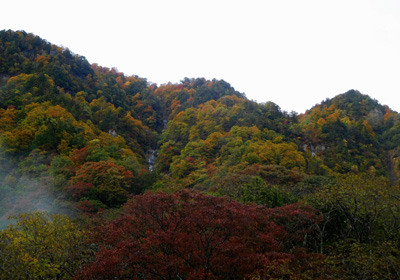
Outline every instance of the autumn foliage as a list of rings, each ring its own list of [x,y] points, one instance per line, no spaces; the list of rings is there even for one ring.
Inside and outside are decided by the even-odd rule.
[[[101,246],[95,261],[86,265],[78,279],[241,279],[257,271],[263,271],[272,264],[289,263],[295,269],[299,257],[293,252],[307,241],[305,237],[313,231],[313,224],[319,220],[312,209],[296,205],[272,211],[266,208],[255,205],[244,205],[225,198],[201,195],[190,191],[181,191],[170,195],[159,193],[148,193],[135,197],[124,206],[124,213],[121,217],[98,229],[95,240]],[[312,255],[303,254],[303,262]]]
[[[116,165],[113,162],[102,161],[98,162],[87,162],[78,169],[75,176],[71,180],[71,185],[68,189],[72,197],[76,199],[89,198],[97,200],[108,206],[116,206],[126,202],[128,196],[128,192],[130,184],[129,183],[133,176],[132,172],[128,171],[124,167]]]
[[[400,279],[400,114],[355,89],[323,101],[300,115],[286,112],[273,102],[258,103],[248,99],[224,80],[184,77],[181,82],[157,85],[135,75],[127,76],[116,69],[90,64],[84,57],[23,31],[1,30],[0,35],[0,230],[0,279],[68,279],[75,277],[82,279]],[[78,219],[47,215],[44,211],[67,214]],[[18,216],[17,226],[5,227],[12,222],[8,216]],[[87,245],[96,255],[87,255]]]
[[[91,254],[90,245],[86,241],[89,233],[81,229],[68,218],[60,215],[48,215],[43,213],[36,212],[28,214],[21,214],[18,218],[16,225],[11,225],[4,230],[0,231],[0,280],[17,279],[71,279],[79,268]]]

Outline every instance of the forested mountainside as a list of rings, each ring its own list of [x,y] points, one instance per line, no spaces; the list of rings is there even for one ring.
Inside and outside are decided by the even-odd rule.
[[[185,78],[178,84],[155,85],[138,76],[127,76],[117,70],[90,64],[85,58],[23,31],[2,30],[0,34],[0,229],[0,279],[322,279],[398,279],[400,275],[400,195],[399,182],[400,114],[354,89],[324,101],[302,114],[284,112],[274,102],[258,103],[248,99],[225,81],[200,78]],[[9,216],[16,216],[18,222],[5,227],[10,223]]]

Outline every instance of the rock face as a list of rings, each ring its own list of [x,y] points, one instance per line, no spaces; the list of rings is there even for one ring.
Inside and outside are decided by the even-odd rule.
[[[400,168],[400,152],[396,149],[392,150],[391,149],[388,153],[388,167],[389,177],[391,184],[392,185],[396,185],[399,179],[400,175],[399,166]]]
[[[304,144],[303,147],[304,151],[310,150],[312,155],[313,156],[315,157],[318,153],[323,152],[328,149],[327,148],[324,144],[319,144],[315,146],[314,145],[310,145]]]
[[[115,137],[119,134],[113,129],[111,129],[108,131],[108,135],[109,134],[113,137]]]

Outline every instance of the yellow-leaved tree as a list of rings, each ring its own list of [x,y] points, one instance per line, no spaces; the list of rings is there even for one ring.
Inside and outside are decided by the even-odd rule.
[[[10,225],[4,230],[0,231],[0,279],[72,279],[76,272],[89,257],[92,251],[85,241],[88,235],[88,233],[81,229],[71,221],[68,217],[61,215],[51,215],[39,212],[33,212],[19,215],[16,225]]]

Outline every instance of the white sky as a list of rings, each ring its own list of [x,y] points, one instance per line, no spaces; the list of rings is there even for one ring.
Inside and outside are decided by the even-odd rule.
[[[33,33],[54,44],[68,47],[72,52],[86,57],[90,63],[97,63],[102,66],[114,67],[128,75],[137,75],[157,84],[170,82],[177,83],[185,77],[199,77],[223,79],[249,98],[260,102],[273,101],[283,110],[301,113],[328,97],[333,97],[350,89],[357,89],[400,113],[400,0],[248,0],[244,1],[226,0],[189,0],[95,1],[19,0],[1,2],[0,29],[24,30]]]

